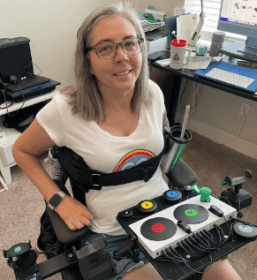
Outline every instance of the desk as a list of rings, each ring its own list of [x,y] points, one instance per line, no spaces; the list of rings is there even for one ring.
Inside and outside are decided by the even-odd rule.
[[[0,109],[0,127],[5,133],[6,139],[3,139],[0,143],[0,169],[2,176],[4,180],[7,185],[12,182],[11,172],[10,168],[16,164],[16,163],[12,155],[12,147],[14,143],[21,133],[16,130],[17,129],[11,128],[7,128],[3,126],[4,115],[18,110],[22,107],[23,108],[31,106],[40,103],[44,101],[49,100],[59,91],[55,90],[51,91],[51,92],[26,100],[23,105],[23,101],[19,102],[15,102],[7,109]]]
[[[173,75],[173,83],[168,86],[165,86],[165,88],[162,88],[165,98],[166,105],[167,111],[167,115],[171,125],[175,124],[174,123],[180,89],[181,82],[182,78],[184,78],[205,85],[227,92],[250,100],[257,101],[257,95],[250,94],[247,90],[237,88],[233,86],[220,83],[210,80],[199,77],[195,75],[195,71],[186,69],[176,70],[169,67],[163,67],[155,62],[150,60],[149,61],[149,65],[153,67],[164,71]],[[221,60],[230,64],[234,64],[238,61],[235,59],[231,59],[226,56]],[[162,57],[159,59],[163,59],[168,57],[167,52],[164,51]]]

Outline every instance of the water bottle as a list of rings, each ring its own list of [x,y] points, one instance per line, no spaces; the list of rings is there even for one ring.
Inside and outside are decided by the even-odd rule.
[[[182,128],[179,124],[175,126],[171,127],[169,131],[168,130],[167,148],[165,153],[162,158],[161,163],[161,167],[162,171],[166,174],[170,173],[175,166],[183,150],[185,145],[191,140],[192,136],[191,132],[187,129],[185,129],[183,138],[179,137],[181,136]]]

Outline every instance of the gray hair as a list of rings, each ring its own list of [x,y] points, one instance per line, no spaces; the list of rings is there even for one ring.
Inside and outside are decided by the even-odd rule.
[[[92,12],[84,21],[80,27],[77,34],[77,43],[75,57],[75,86],[69,87],[66,91],[69,97],[69,103],[72,107],[73,114],[78,114],[86,120],[104,120],[106,116],[102,96],[97,85],[97,79],[90,72],[91,67],[90,63],[89,54],[85,54],[85,48],[90,47],[90,37],[92,30],[99,20],[105,17],[111,17],[119,15],[125,17],[132,23],[135,28],[137,36],[145,39],[144,32],[137,18],[136,13],[126,5],[120,3],[115,5],[101,7]],[[143,42],[142,53],[142,66],[140,74],[136,83],[133,97],[131,101],[131,108],[133,112],[138,112],[143,103],[147,105],[151,102],[151,94],[148,81],[149,75],[148,69],[146,45]]]

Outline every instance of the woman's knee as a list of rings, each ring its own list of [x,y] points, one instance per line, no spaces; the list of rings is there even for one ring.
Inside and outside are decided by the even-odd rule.
[[[129,272],[122,277],[122,280],[159,280],[163,280],[163,279],[156,269],[155,269],[151,263],[147,263],[141,267]]]
[[[216,279],[223,280],[242,280],[241,278],[227,259],[222,259],[212,264],[208,270],[203,274],[202,280],[218,280]]]

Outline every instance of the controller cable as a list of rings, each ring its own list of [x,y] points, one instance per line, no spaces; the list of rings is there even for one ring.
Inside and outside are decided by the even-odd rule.
[[[230,202],[226,196],[220,196],[222,195],[218,196],[213,196],[216,198],[220,200],[222,199],[226,200],[226,203],[231,206],[233,207],[232,203]]]
[[[211,247],[210,243],[203,237],[205,236],[201,236],[201,232],[197,232],[199,233],[196,233],[196,235],[199,239],[200,240],[203,242],[203,241],[207,243],[209,250],[216,250],[216,249],[215,245],[214,247]]]
[[[208,265],[206,269],[208,270],[203,271],[199,271],[194,269],[188,265],[186,258],[185,260],[173,247],[173,249],[177,254],[178,255],[179,255],[181,259],[184,263],[190,270],[200,274],[202,274],[207,271],[208,271],[213,262],[213,260],[209,252],[209,254],[208,254],[211,260],[210,265],[209,263],[209,267]]]
[[[208,236],[208,237],[214,244],[214,240],[213,237],[211,233],[205,229],[203,229],[203,233],[207,236]]]
[[[178,247],[182,248],[187,254],[188,258],[192,257],[194,259],[196,258],[192,255],[191,254],[182,243],[182,241],[181,241],[177,243]]]
[[[199,250],[204,252],[208,252],[209,254],[209,250],[205,248],[199,244],[198,243],[198,242],[193,236],[189,236],[188,239],[188,241],[190,241],[189,243],[193,246]],[[195,243],[199,245],[199,248],[197,245],[193,244]]]
[[[235,222],[232,222],[232,220],[230,222],[230,226],[229,224],[225,217],[223,217],[226,222],[226,226],[227,225],[229,229],[229,232],[228,237],[223,241],[225,242],[222,242],[221,246],[222,246],[231,239],[234,240],[233,235],[233,226]],[[235,218],[233,217],[231,217],[231,219]]]
[[[219,229],[222,234],[223,238],[225,238],[225,234],[222,228],[218,225],[217,226],[218,230]]]
[[[217,234],[218,234],[219,238],[219,242],[218,247],[219,249],[221,247],[223,240],[222,242],[222,238],[221,229],[218,225],[214,224],[215,229]],[[224,236],[223,234],[223,238],[226,238]]]
[[[208,251],[210,251],[210,245],[208,249],[207,247],[208,247],[208,244],[205,243],[198,235],[193,233],[193,235],[191,237],[195,242],[199,244],[200,247],[201,245],[201,248],[206,249]],[[205,245],[207,245],[207,246],[206,248]]]
[[[205,233],[204,230],[201,232],[200,233],[202,236],[202,238],[209,239],[210,242],[212,242],[214,248],[217,249],[217,247],[215,247],[215,243],[212,235],[210,233],[211,237],[211,239],[208,235],[208,234]],[[206,229],[205,231],[207,232]]]
[[[199,232],[197,233],[200,239],[201,238],[203,241],[204,239],[206,243],[208,243],[209,248],[213,250],[216,250],[217,248],[213,242],[213,248],[212,246],[209,242],[208,239],[208,235],[207,238],[203,232]]]
[[[184,260],[182,257],[181,257],[186,266],[190,269],[196,272],[196,273],[200,273],[202,274],[208,271],[213,263],[213,260],[211,255],[209,251],[208,254],[211,260],[209,265],[208,265],[204,271],[199,271],[195,270],[188,265]],[[188,247],[192,250],[190,247],[190,246]]]
[[[170,246],[171,247],[166,248],[166,251],[171,255],[175,257],[175,259],[176,259],[180,261],[181,261],[181,257],[177,255],[176,251]]]
[[[169,248],[165,248],[167,249],[161,251],[162,255],[166,257],[164,258],[168,258],[170,260],[177,261],[181,261],[179,257],[178,257],[173,254],[172,253],[170,249]],[[171,254],[172,256],[172,257],[170,256]]]
[[[183,244],[184,242],[184,246],[185,245],[193,252],[193,256],[195,254],[190,246],[185,242],[184,241],[183,239],[182,241],[178,243],[180,247],[184,249]],[[210,259],[211,257],[211,262],[206,268],[204,271],[205,272],[201,272],[197,271],[199,272],[195,271],[198,273],[203,273],[207,272],[210,268],[211,264],[212,266],[213,260],[209,252]],[[192,256],[189,252],[189,255],[191,255],[194,261],[195,259],[196,261],[196,257]],[[192,269],[191,267],[188,268]],[[186,252],[188,252],[187,250]]]
[[[192,249],[190,245],[191,245],[189,241],[188,243],[188,240],[184,239],[186,240],[182,240],[181,243],[185,246],[186,246],[192,251],[193,255],[195,255],[195,251]]]
[[[189,266],[187,262],[189,261],[181,257],[181,262],[183,262],[190,270],[196,272],[194,273],[202,274],[208,271],[213,262],[213,260],[210,254],[209,254],[211,261],[211,262],[206,268],[204,271],[200,271],[196,270]],[[163,259],[159,258],[152,261],[165,261],[165,262],[169,261],[173,262],[174,261],[171,257],[167,256],[166,258],[161,258]]]
[[[187,240],[182,240],[181,243],[183,245],[188,248],[189,248],[189,249],[192,253],[188,255],[190,255],[194,258],[192,259],[196,259],[196,256],[195,251],[191,248],[190,244],[187,244],[189,243],[185,241]]]

